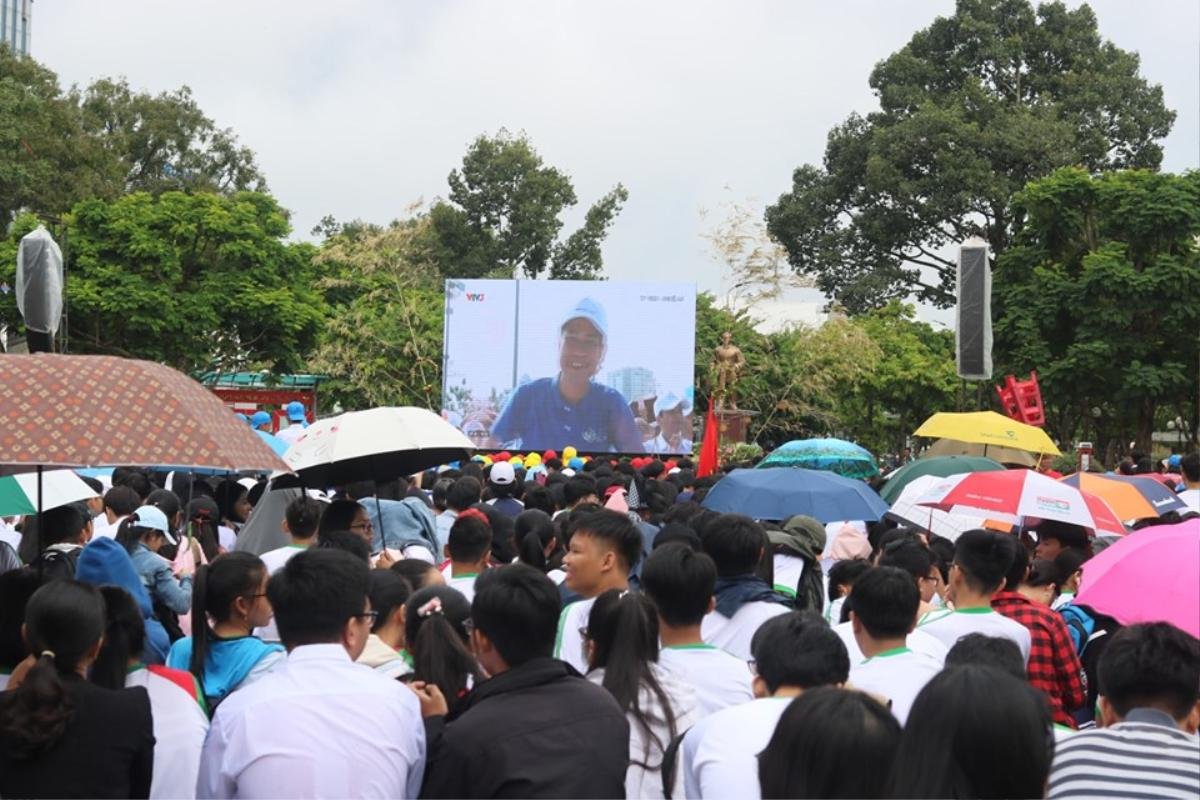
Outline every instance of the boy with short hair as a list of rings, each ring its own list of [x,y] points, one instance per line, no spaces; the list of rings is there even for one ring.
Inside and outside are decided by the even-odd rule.
[[[565,587],[585,598],[565,606],[561,613],[554,655],[570,664],[583,675],[588,671],[581,630],[585,628],[595,598],[609,589],[628,590],[628,578],[642,551],[642,535],[628,516],[614,511],[601,509],[571,520],[568,551],[564,557]]]
[[[955,609],[933,612],[920,619],[919,630],[934,636],[951,648],[960,637],[973,632],[1009,638],[1017,644],[1024,660],[1028,662],[1031,644],[1029,629],[991,609],[992,600],[1005,586],[1009,569],[1017,555],[1016,548],[1020,546],[1014,536],[978,529],[964,532],[956,542],[954,561],[950,571],[949,594],[955,604]]]
[[[942,664],[932,657],[914,651],[907,646],[907,637],[915,628],[920,596],[910,575],[896,567],[880,566],[868,571],[855,582],[850,618],[855,638],[866,660],[850,668],[850,682],[855,688],[888,698],[892,702],[890,708],[901,725],[905,724],[910,709],[918,693],[942,669]]]
[[[448,541],[444,554],[450,559],[450,574],[446,584],[461,593],[470,601],[475,597],[474,585],[477,577],[486,569],[490,559],[492,543],[492,531],[483,514],[477,510],[469,509],[460,513],[451,527]]]
[[[716,580],[716,566],[707,554],[696,552],[683,543],[675,542],[660,546],[651,553],[642,567],[641,580],[643,591],[651,598],[658,612],[661,650],[658,662],[695,688],[701,718],[727,707],[753,700],[752,675],[745,661],[702,641],[701,628],[705,616],[715,608],[714,587]]]

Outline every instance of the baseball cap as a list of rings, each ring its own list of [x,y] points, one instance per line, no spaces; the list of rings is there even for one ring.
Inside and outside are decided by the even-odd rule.
[[[147,528],[161,532],[169,543],[173,545],[177,544],[177,539],[170,530],[167,518],[162,510],[153,505],[143,505],[135,510],[132,516],[136,516],[137,520],[136,527]]]
[[[582,469],[585,463],[582,458],[577,456],[570,459],[568,463],[569,467],[574,470],[578,470]]]
[[[661,395],[655,400],[654,409],[654,413],[656,417],[663,412],[679,408],[685,416],[691,411],[691,405],[686,398],[682,398],[669,391],[663,395]]]
[[[306,421],[305,405],[299,401],[290,401],[286,407],[286,414],[289,421],[298,422]]]
[[[264,410],[259,410],[252,415],[249,420],[251,426],[257,428],[265,424],[270,424],[272,419],[271,414]]]
[[[607,321],[606,314],[602,306],[592,298],[585,297],[578,302],[565,316],[561,324],[560,329],[573,319],[584,319],[590,322],[600,333],[603,339],[607,342]]]
[[[515,479],[515,472],[514,467],[511,463],[504,461],[499,461],[492,465],[489,475],[489,481],[497,485],[508,485],[513,483]]]

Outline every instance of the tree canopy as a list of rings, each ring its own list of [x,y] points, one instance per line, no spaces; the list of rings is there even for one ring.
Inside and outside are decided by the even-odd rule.
[[[1093,12],[1086,4],[1072,10],[1057,1],[1033,8],[1027,0],[958,0],[954,16],[939,18],[874,68],[869,81],[881,108],[863,117],[855,113],[830,132],[822,166],[804,165],[794,171],[792,189],[767,210],[768,229],[786,249],[793,269],[816,278],[819,288],[855,313],[910,295],[942,307],[954,303],[955,262],[944,249],[975,235],[988,241],[994,253],[1002,253],[1023,221],[1009,201],[1025,184],[1062,166],[1079,165],[1093,172],[1131,167],[1158,168],[1162,153],[1159,142],[1169,131],[1176,115],[1164,106],[1161,87],[1149,85],[1140,75],[1138,56],[1101,39]]]

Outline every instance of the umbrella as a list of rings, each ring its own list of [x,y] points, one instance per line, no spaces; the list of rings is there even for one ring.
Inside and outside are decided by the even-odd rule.
[[[47,510],[78,501],[94,498],[98,495],[71,470],[53,470],[42,472],[42,510]],[[38,512],[38,479],[35,473],[25,473],[0,478],[0,516],[30,515]]]
[[[0,359],[0,463],[15,472],[53,466],[72,467],[119,465],[174,465],[235,471],[244,469],[275,470],[286,468],[282,461],[214,395],[182,373],[157,363],[106,356],[35,355],[7,355]]]
[[[917,501],[918,505],[927,505],[947,511],[980,515],[1020,524],[1025,517],[1048,519],[1080,525],[1098,532],[1125,534],[1124,526],[1108,505],[1101,499],[1030,470],[1007,470],[998,472],[981,472],[942,479]]]
[[[411,407],[381,407],[327,418],[310,425],[284,455],[285,462],[306,486],[333,486],[368,480],[385,481],[442,464],[469,458],[474,448],[471,440],[435,413],[426,409]],[[280,486],[291,482],[287,478],[274,484]]]
[[[990,458],[1004,465],[1017,465],[1031,468],[1037,465],[1038,456],[1027,451],[1003,446],[964,442],[952,439],[945,438],[934,441],[924,452],[923,457],[960,455]]]
[[[791,469],[736,469],[718,481],[708,493],[702,504],[705,508],[724,513],[740,513],[757,519],[784,520],[796,514],[806,514],[824,522],[847,520],[877,521],[889,508],[865,483],[825,471],[795,468]]]
[[[1194,636],[1200,637],[1200,583],[1196,580],[1200,572],[1200,519],[1191,519],[1177,525],[1148,527],[1131,533],[1084,564],[1081,585],[1074,602],[1113,617],[1125,625],[1147,622],[1166,621]]]
[[[893,502],[887,515],[900,521],[929,531],[953,542],[965,531],[980,528],[989,527],[987,518],[979,515],[963,513],[953,513],[925,505],[918,505],[917,501],[939,484],[939,476],[931,475],[923,475],[915,478],[908,483]]]
[[[944,438],[987,446],[996,445],[1042,454],[1060,455],[1060,452],[1044,431],[1039,428],[1021,423],[992,411],[962,413],[940,412],[927,419],[913,434],[934,438]],[[989,455],[985,448],[983,455]]]
[[[772,451],[756,468],[789,467],[800,467],[809,469],[830,471],[849,478],[868,478],[880,474],[874,456],[868,451],[855,443],[833,438],[819,438],[790,441]]]
[[[893,503],[907,486],[918,477],[925,476],[945,477],[958,474],[987,471],[997,471],[1005,468],[999,463],[989,458],[970,456],[943,456],[922,458],[908,463],[890,475],[880,494],[886,502]]]
[[[1170,511],[1186,512],[1188,506],[1176,495],[1155,479],[1131,476],[1111,476],[1088,473],[1076,473],[1060,480],[1065,484],[1102,498],[1123,521],[1159,516]]]

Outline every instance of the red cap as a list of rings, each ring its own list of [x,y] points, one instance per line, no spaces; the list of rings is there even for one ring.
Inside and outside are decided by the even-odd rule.
[[[557,458],[558,454],[553,449],[544,451],[542,458],[543,458],[543,462],[548,460]]]

